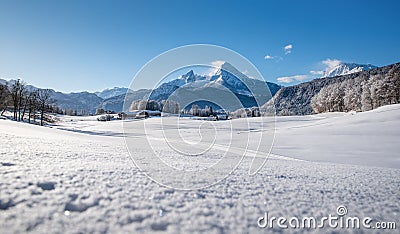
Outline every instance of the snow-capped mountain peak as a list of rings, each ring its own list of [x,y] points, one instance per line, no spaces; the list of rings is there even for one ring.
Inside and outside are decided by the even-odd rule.
[[[191,82],[193,82],[195,79],[195,75],[193,70],[191,70],[185,74],[180,76],[179,79],[184,80],[185,80],[186,83]]]
[[[341,62],[336,66],[324,72],[323,76],[321,77],[332,77],[336,76],[345,75],[362,71],[369,70],[375,68],[376,68],[376,66],[369,64],[365,64],[347,63]]]
[[[221,65],[219,70],[216,73],[211,79],[211,80],[215,80],[214,82],[227,87],[228,88],[237,93],[243,94],[248,96],[252,96],[251,92],[249,90],[245,84],[244,82],[251,78],[249,78],[244,74],[238,70],[228,62],[226,62]]]
[[[224,92],[224,87],[229,90],[239,98],[248,107],[255,106],[255,94],[257,95],[257,98],[265,96],[265,101],[270,98],[268,93],[259,93],[263,88],[259,88],[268,85],[271,89],[271,95],[275,94],[280,87],[278,85],[260,80],[250,78],[241,72],[229,63],[225,62],[219,66],[215,73],[204,75],[197,74],[192,70],[174,80],[161,84],[151,92],[149,99],[156,100],[167,100],[177,89],[200,92],[201,91],[207,92],[211,90]],[[252,90],[256,92],[254,94],[249,90]]]

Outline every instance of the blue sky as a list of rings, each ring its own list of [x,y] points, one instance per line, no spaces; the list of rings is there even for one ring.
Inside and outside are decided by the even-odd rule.
[[[207,43],[227,47],[247,57],[259,70],[267,81],[277,82],[278,77],[297,76],[301,79],[311,79],[309,71],[325,69],[323,61],[327,59],[361,63],[369,63],[379,66],[399,62],[400,48],[399,1],[391,1],[224,1],[66,1],[57,0],[49,1],[15,1],[1,0],[0,5],[0,77],[9,79],[20,77],[28,83],[67,92],[84,90],[95,91],[116,86],[128,86],[135,74],[149,60],[161,53],[178,46],[200,43]],[[273,58],[266,59],[267,54]]]

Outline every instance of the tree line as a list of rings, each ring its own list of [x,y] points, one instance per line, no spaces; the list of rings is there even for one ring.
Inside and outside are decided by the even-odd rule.
[[[189,110],[185,109],[181,110],[181,114],[188,114],[193,116],[206,117],[212,116],[214,113],[213,109],[211,105],[210,106],[206,105],[204,106],[206,107],[202,108],[195,104],[192,104],[190,109]]]
[[[160,101],[152,100],[136,100],[132,102],[130,107],[130,111],[141,110],[160,111],[173,114],[179,114],[180,110],[180,107],[178,103],[170,100],[164,100]]]
[[[393,70],[386,74],[379,73],[371,76],[359,76],[353,79],[344,80],[343,82],[330,84],[322,88],[311,100],[311,105],[315,113],[332,112],[365,111],[372,110],[381,106],[400,103],[400,75],[398,71],[393,71]]]
[[[53,106],[54,102],[52,98],[52,93],[50,89],[38,89],[27,86],[26,83],[20,80],[16,80],[12,85],[4,84],[0,84],[0,110],[2,117],[7,110],[11,111],[13,115],[12,119],[16,121],[24,121],[36,123],[36,118],[39,117],[40,121],[40,125],[43,126],[46,118],[46,113],[50,112],[54,112],[58,110],[58,107]]]
[[[214,114],[212,106],[207,106],[207,105],[203,108],[199,107],[199,105],[193,104],[192,104],[190,109],[185,109],[187,108],[180,109],[180,107],[179,103],[171,100],[164,100],[160,101],[152,100],[137,100],[133,101],[130,107],[130,111],[144,110],[157,111],[174,114],[185,114],[194,116],[205,117],[211,116]]]

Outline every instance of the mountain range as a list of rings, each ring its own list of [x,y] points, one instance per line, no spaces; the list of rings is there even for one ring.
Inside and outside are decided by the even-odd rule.
[[[113,87],[115,88],[106,89],[102,91],[95,92],[96,95],[103,99],[106,99],[114,97],[125,94],[129,89],[124,87]]]
[[[236,96],[241,103],[243,107],[248,107],[257,106],[257,103],[268,103],[263,106],[271,105],[270,97],[274,97],[276,108],[278,114],[312,114],[312,109],[310,105],[311,99],[323,86],[346,79],[358,74],[369,74],[380,70],[376,67],[369,64],[341,63],[329,70],[325,71],[321,78],[294,86],[284,87],[274,83],[250,78],[228,63],[224,63],[220,67],[214,74],[208,75],[203,75],[197,74],[192,70],[168,82],[163,83],[153,90],[147,89],[133,90],[123,87],[116,87],[93,93],[89,92],[64,93],[51,90],[56,105],[63,109],[75,110],[79,113],[83,112],[88,113],[95,113],[96,109],[100,108],[117,112],[122,111],[125,99],[129,103],[135,100],[148,99],[161,101],[171,98],[171,94],[178,93],[181,97],[185,91],[187,95],[198,94],[213,96],[218,99],[217,94],[224,94],[227,90]],[[0,79],[0,83],[11,86],[15,81],[12,80],[8,81]],[[210,105],[206,102],[198,102],[199,106]],[[270,94],[261,88],[266,86],[270,89]],[[27,85],[27,89],[33,89],[35,86]]]
[[[77,113],[95,113],[96,109],[103,103],[104,99],[100,97],[94,93],[91,93],[86,91],[82,92],[78,92],[66,93],[60,92],[50,89],[52,99],[54,100],[54,104],[64,110],[68,110],[77,111]],[[0,79],[0,84],[7,85],[10,90],[12,86],[17,80],[8,80]],[[29,91],[41,89],[31,85],[25,84],[25,89]]]
[[[79,113],[95,113],[98,108],[119,112],[123,111],[123,107],[125,99],[130,103],[135,100],[145,99],[158,100],[156,101],[167,100],[178,88],[180,92],[184,89],[192,93],[196,91],[199,96],[211,91],[210,95],[219,94],[217,98],[221,98],[224,93],[221,88],[230,90],[240,101],[244,107],[251,107],[257,105],[256,100],[261,104],[270,99],[281,87],[281,86],[274,83],[251,79],[228,63],[223,63],[213,76],[196,74],[193,70],[186,73],[171,81],[162,84],[154,90],[147,89],[133,90],[123,87],[116,87],[93,93],[88,92],[64,93],[51,90],[56,105],[65,110],[75,110]],[[6,81],[0,79],[0,83],[7,83],[10,87],[16,80]],[[260,88],[268,86],[270,93],[266,92]],[[211,103],[204,102],[199,102],[200,107]],[[37,87],[29,85],[25,85],[29,89],[33,89]]]
[[[214,74],[208,75],[200,75],[191,70],[177,79],[164,83],[152,91],[149,98],[151,100],[161,100],[174,99],[180,103],[183,103],[189,100],[182,100],[190,98],[194,99],[198,98],[203,100],[195,102],[190,102],[186,104],[198,104],[202,109],[206,105],[216,108],[220,108],[221,106],[206,100],[218,100],[224,102],[221,104],[225,105],[224,109],[233,111],[241,107],[250,108],[248,107],[259,106],[257,103],[262,104],[269,100],[282,87],[274,83],[264,81],[250,78],[238,70],[230,64],[225,62]],[[232,94],[240,101],[235,104],[227,100],[233,98]],[[172,93],[175,97],[171,96]]]

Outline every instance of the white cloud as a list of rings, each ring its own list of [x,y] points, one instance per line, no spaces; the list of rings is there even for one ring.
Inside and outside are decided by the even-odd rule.
[[[264,58],[267,60],[274,59],[274,57],[270,55],[267,54]]]
[[[293,45],[291,44],[289,44],[285,46],[284,49],[287,50],[291,50],[293,47]]]
[[[215,60],[217,61],[212,61],[210,64],[211,66],[206,73],[209,76],[215,75],[215,74],[225,62],[226,61],[219,60]]]
[[[324,71],[318,70],[312,70],[309,72],[313,75],[323,75],[324,73]]]
[[[265,60],[275,60],[277,62],[283,60],[283,57],[281,56],[275,56],[268,54],[267,53],[264,57]],[[291,53],[293,48],[293,44],[287,44],[287,45],[283,47],[284,53],[286,55]]]
[[[220,67],[226,62],[221,60],[215,60],[217,61],[213,61],[212,60],[211,65],[216,67]]]
[[[315,75],[322,76],[330,71],[334,68],[342,63],[343,62],[337,59],[329,59],[329,58],[320,62],[323,66],[324,67],[323,70],[312,70],[309,72],[313,75]]]
[[[283,58],[279,56],[275,56],[269,55],[267,54],[264,58],[265,60],[269,60],[273,61],[278,62],[282,60],[283,60]]]
[[[311,78],[307,75],[293,75],[295,76],[291,76],[281,77],[277,78],[277,81],[280,83],[292,83],[298,81],[303,81],[309,78]]]
[[[330,70],[342,63],[342,61],[335,59],[327,59],[323,61],[322,60],[322,64],[326,65],[327,66],[325,70]]]
[[[293,45],[291,44],[289,44],[285,46],[284,47],[285,54],[287,54],[291,53],[292,49],[293,49]]]

